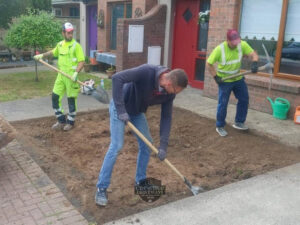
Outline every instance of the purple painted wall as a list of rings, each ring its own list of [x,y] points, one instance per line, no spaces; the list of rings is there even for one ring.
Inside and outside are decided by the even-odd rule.
[[[88,44],[87,48],[89,51],[92,50],[96,50],[97,48],[97,5],[90,5],[92,6],[87,6],[88,25]]]

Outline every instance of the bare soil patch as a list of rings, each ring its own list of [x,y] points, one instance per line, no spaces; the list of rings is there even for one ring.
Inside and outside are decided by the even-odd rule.
[[[95,186],[102,161],[110,143],[109,118],[107,109],[80,114],[77,117],[76,128],[68,132],[54,132],[50,128],[55,121],[54,117],[14,122],[13,126],[19,131],[19,140],[26,150],[57,185],[67,197],[89,221],[100,224],[151,208],[192,195],[177,175],[163,163],[161,163],[153,154],[150,160],[148,170],[148,176],[161,180],[163,185],[166,185],[166,194],[153,203],[147,203],[134,194],[134,181],[136,165],[137,147],[136,139],[128,129],[126,133],[124,147],[120,153],[114,169],[109,192],[109,204],[105,208],[96,206],[94,202]],[[279,168],[300,162],[300,153],[299,149],[286,146],[263,135],[251,132],[240,132],[228,126],[229,136],[225,138],[219,137],[215,130],[215,121],[201,117],[189,111],[174,107],[173,121],[168,150],[168,158],[177,168],[183,174],[195,185],[200,185],[209,190],[234,182],[245,179]],[[159,140],[160,107],[151,107],[147,113],[148,122],[156,147]]]

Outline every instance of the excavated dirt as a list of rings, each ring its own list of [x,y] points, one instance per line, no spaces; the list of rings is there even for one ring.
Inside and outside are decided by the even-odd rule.
[[[136,139],[128,129],[126,133],[124,147],[120,153],[116,162],[109,190],[109,204],[105,208],[96,206],[94,202],[95,186],[102,161],[110,143],[109,118],[107,109],[77,115],[77,127],[69,132],[54,132],[50,128],[55,121],[55,117],[30,120],[12,123],[20,134],[19,140],[34,159],[63,192],[67,197],[90,222],[95,222],[99,224],[116,219],[192,195],[180,178],[164,163],[161,163],[153,154],[150,160],[148,170],[148,176],[161,180],[163,185],[166,185],[166,194],[153,203],[144,202],[139,196],[134,194],[134,181],[136,165],[137,147]],[[201,117],[187,110],[174,108],[173,122],[168,151],[168,158],[182,174],[186,176],[194,185],[200,185],[209,190],[244,179],[295,163],[300,162],[300,150],[283,145],[265,136],[251,132],[240,132],[228,126],[229,136],[225,138],[219,137],[215,130],[215,121]],[[160,107],[151,107],[146,114],[154,142],[157,147],[159,137]]]

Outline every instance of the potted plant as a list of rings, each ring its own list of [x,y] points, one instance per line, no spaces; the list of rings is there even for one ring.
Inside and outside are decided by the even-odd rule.
[[[110,78],[112,77],[112,76],[116,71],[115,67],[111,64],[111,65],[106,71],[107,76]]]
[[[90,64],[90,60],[88,56],[85,56],[84,71],[86,72],[90,72],[90,68],[91,66]]]
[[[199,24],[204,24],[209,22],[210,14],[210,10],[206,10],[205,12],[199,12],[198,23]]]

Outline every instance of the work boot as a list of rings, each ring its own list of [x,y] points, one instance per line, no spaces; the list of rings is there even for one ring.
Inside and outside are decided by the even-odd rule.
[[[60,123],[57,121],[53,126],[52,124],[52,129],[55,130],[62,130],[65,124],[64,123]]]
[[[225,127],[216,127],[216,130],[218,134],[222,137],[224,137],[228,135],[227,131],[223,128]]]
[[[66,124],[63,128],[64,131],[68,131],[72,129],[73,127],[74,126],[70,124]]]
[[[243,123],[236,122],[232,125],[235,129],[242,130],[248,130],[248,127]]]
[[[106,189],[104,188],[97,188],[97,190],[95,196],[95,203],[98,205],[102,206],[106,206],[108,201]]]

